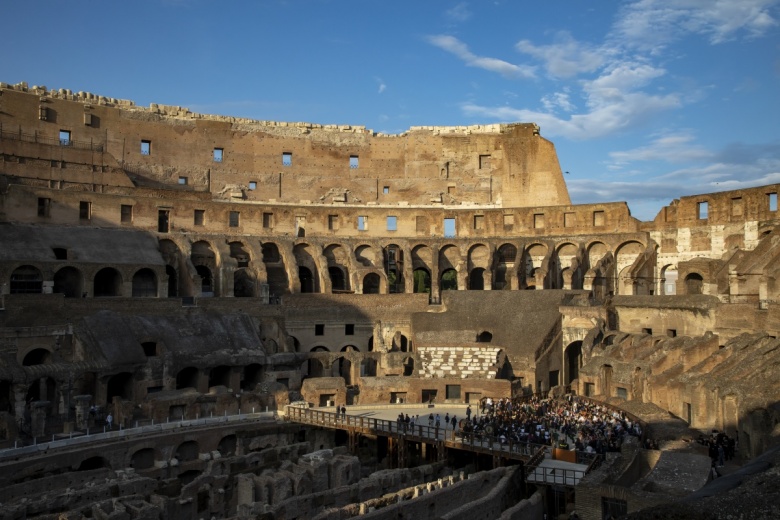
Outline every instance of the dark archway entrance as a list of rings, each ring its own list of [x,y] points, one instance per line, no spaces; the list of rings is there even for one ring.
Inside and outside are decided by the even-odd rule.
[[[575,341],[566,348],[565,355],[565,360],[567,371],[565,384],[570,384],[579,377],[579,370],[582,365],[582,341]]]

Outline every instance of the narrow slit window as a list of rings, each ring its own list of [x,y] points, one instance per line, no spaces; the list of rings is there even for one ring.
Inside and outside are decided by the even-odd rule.
[[[195,211],[194,209],[194,217],[193,224],[196,226],[202,226],[204,225],[205,217],[205,210],[200,209],[196,209]]]
[[[368,228],[368,217],[366,216],[358,216],[358,230],[361,231],[366,231]]]
[[[771,193],[768,193],[767,195],[769,210],[773,212],[778,210],[778,194],[775,192]]]
[[[387,231],[397,231],[397,217],[395,216],[388,216],[387,219]]]
[[[704,201],[703,202],[699,202],[697,203],[697,207],[698,219],[708,219],[708,202]]]
[[[451,238],[456,237],[456,233],[455,218],[444,218],[444,237]]]
[[[263,228],[268,229],[272,228],[273,226],[273,213],[266,212],[264,213],[263,214]]]
[[[39,217],[50,217],[51,198],[38,198],[37,213]]]
[[[230,211],[229,216],[229,227],[239,227],[240,221],[240,212],[236,211]]]
[[[87,201],[80,201],[79,206],[79,218],[82,220],[91,220],[91,202]]]
[[[133,219],[133,205],[121,205],[120,212],[120,218],[122,223],[131,223]]]

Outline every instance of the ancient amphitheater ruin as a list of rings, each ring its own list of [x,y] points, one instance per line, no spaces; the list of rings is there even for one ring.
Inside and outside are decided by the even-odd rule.
[[[177,106],[136,106],[133,102],[62,89],[0,84],[0,519],[344,519],[359,516],[379,519],[602,518],[627,514],[635,518],[715,518],[737,511],[749,518],[777,518],[780,421],[780,249],[778,185],[676,198],[649,223],[636,220],[624,202],[572,205],[553,145],[530,123],[453,127],[413,127],[399,135],[384,135],[362,127],[272,122],[199,114]],[[429,427],[428,414],[481,408],[487,399],[514,398],[515,403],[571,403],[599,408],[633,424],[640,436],[623,436],[617,450],[581,453],[561,445],[531,446],[484,433]],[[708,450],[695,440],[714,432],[738,440],[733,461],[713,471]],[[401,412],[421,416],[415,426],[379,417]],[[542,470],[554,462],[569,462],[582,470]]]

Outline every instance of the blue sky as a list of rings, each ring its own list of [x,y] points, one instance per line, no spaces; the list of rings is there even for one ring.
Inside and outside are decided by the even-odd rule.
[[[503,122],[537,122],[543,136],[555,143],[573,203],[628,201],[633,215],[647,221],[676,197],[780,182],[780,0],[626,0],[622,1],[430,0],[217,0],[52,1],[5,2],[0,81],[86,91],[137,102],[179,105],[194,111],[269,120],[362,125],[379,132],[398,133],[416,125],[464,125]]]

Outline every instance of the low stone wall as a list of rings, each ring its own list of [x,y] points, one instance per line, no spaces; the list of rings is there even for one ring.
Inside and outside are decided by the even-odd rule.
[[[473,378],[494,379],[497,375],[497,363],[501,347],[447,346],[437,346],[435,347],[423,347],[417,348],[423,364],[418,373],[419,377],[460,378]]]

